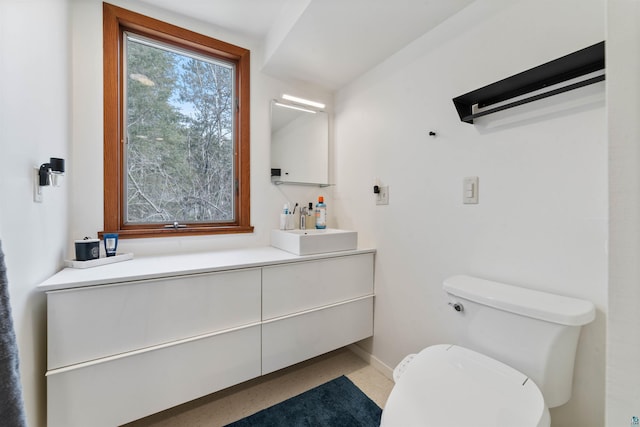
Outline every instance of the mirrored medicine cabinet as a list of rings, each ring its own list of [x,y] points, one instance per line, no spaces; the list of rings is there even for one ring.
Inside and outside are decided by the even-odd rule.
[[[275,184],[291,184],[329,186],[329,131],[328,114],[323,111],[319,111],[284,102],[273,100],[271,104],[271,181]]]

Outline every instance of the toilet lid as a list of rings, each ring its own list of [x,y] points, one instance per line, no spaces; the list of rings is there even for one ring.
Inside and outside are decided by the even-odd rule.
[[[422,350],[408,365],[393,389],[385,406],[382,420],[385,427],[401,426],[406,427],[416,426],[459,427],[469,426],[478,427],[514,427],[538,426],[545,413],[544,399],[540,391],[533,381],[518,371],[496,360],[463,347],[450,345],[435,345]]]

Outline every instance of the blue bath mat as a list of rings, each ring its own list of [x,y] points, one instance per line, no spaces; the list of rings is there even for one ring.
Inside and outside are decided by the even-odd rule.
[[[382,410],[345,376],[342,376],[301,394],[228,425],[228,427],[379,427]]]

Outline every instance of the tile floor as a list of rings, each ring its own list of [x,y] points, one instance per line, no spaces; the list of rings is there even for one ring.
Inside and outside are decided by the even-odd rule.
[[[249,381],[125,425],[129,427],[210,427],[222,426],[245,417],[333,379],[341,375],[345,375],[382,408],[384,406],[393,385],[392,381],[348,349],[343,348],[273,373]]]

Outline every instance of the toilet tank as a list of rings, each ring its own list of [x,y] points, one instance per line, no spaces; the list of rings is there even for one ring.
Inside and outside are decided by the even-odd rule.
[[[571,396],[574,362],[581,326],[589,323],[595,319],[595,306],[589,301],[567,297],[468,276],[459,275],[446,279],[442,285],[449,297],[460,332],[458,344],[482,353],[509,365],[531,378],[540,389],[549,408],[559,406],[567,402]]]

